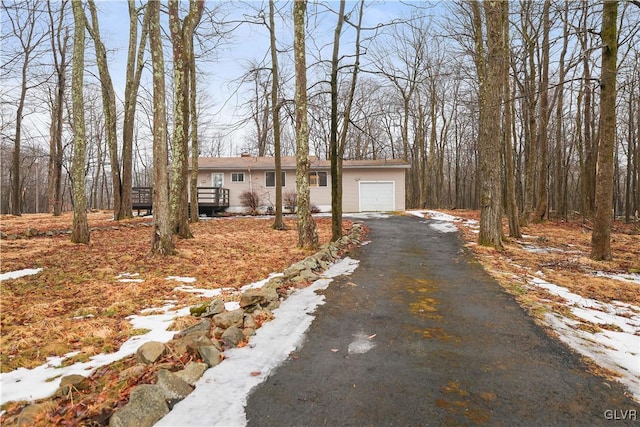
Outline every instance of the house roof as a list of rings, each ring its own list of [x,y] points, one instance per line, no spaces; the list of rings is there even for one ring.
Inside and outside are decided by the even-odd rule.
[[[200,157],[198,160],[198,170],[271,170],[275,168],[275,157],[266,157],[240,156],[238,157]],[[409,164],[403,160],[399,159],[382,159],[378,160],[343,160],[343,169],[372,168],[399,168],[406,169],[410,168]],[[281,159],[282,170],[296,170],[296,160],[295,156],[283,156]],[[330,160],[321,160],[316,157],[310,157],[311,169],[330,169]]]

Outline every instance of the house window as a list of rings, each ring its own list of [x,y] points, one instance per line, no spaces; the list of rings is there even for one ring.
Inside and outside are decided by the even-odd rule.
[[[327,187],[327,172],[318,171],[314,171],[309,173],[309,186],[312,187]]]
[[[276,185],[275,180],[276,174],[275,176],[275,171],[267,171],[265,174],[265,186],[268,187],[275,187]],[[282,187],[285,187],[286,183],[286,173],[285,171],[281,171],[281,175]]]
[[[242,172],[231,173],[231,181],[235,183],[239,183],[244,182],[244,173]]]

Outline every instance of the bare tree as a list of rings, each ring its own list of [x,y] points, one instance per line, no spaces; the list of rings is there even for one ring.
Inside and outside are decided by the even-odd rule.
[[[189,60],[194,31],[202,16],[204,0],[190,0],[190,9],[182,22],[179,17],[178,0],[169,0],[169,24],[173,49],[174,107],[174,120],[172,152],[173,156],[173,163],[170,193],[170,209],[172,226],[177,235],[183,238],[192,238],[188,220],[188,202],[187,198],[189,125],[190,121],[189,73],[190,69]]]
[[[43,11],[39,8],[38,1],[30,1],[21,2],[2,2],[2,8],[11,27],[10,31],[18,42],[19,48],[14,57],[19,58],[16,62],[21,60],[20,75],[20,88],[17,103],[11,174],[11,214],[20,216],[22,212],[22,189],[21,166],[22,160],[21,151],[24,110],[28,90],[40,83],[30,79],[29,70],[37,56],[40,45],[45,41],[49,34],[45,31],[39,31],[39,22]]]
[[[51,7],[52,2],[46,2],[49,19],[51,35],[50,39],[55,77],[55,87],[51,102],[51,115],[48,172],[48,199],[50,203],[49,209],[53,211],[53,216],[60,216],[62,212],[62,176],[63,148],[64,100],[67,83],[67,69],[68,63],[67,52],[70,37],[69,28],[65,23],[65,17],[68,1],[64,0],[60,4],[57,18],[53,18],[55,14]]]
[[[341,0],[338,12],[338,18],[334,33],[331,67],[331,75],[330,79],[331,93],[330,150],[330,165],[331,183],[332,231],[332,240],[335,241],[342,237],[342,198],[340,170],[342,163],[339,157],[338,136],[338,86],[339,54],[340,38],[344,21],[345,7],[345,0]]]
[[[269,23],[272,78],[271,103],[272,109],[273,132],[275,165],[275,219],[272,227],[277,230],[282,230],[286,229],[283,219],[283,204],[281,168],[281,146],[280,123],[280,110],[281,106],[279,98],[279,92],[278,88],[279,82],[279,72],[276,42],[275,15],[275,9],[274,0],[269,0]]]
[[[74,134],[74,150],[72,166],[73,201],[74,213],[71,242],[89,244],[90,236],[87,218],[87,207],[85,177],[86,147],[83,92],[84,86],[84,60],[85,38],[85,16],[80,0],[72,0],[72,6],[74,21],[74,38],[72,80],[73,130]]]
[[[166,101],[163,49],[162,43],[159,10],[160,4],[155,1],[149,1],[147,6],[149,15],[149,38],[153,69],[153,174],[154,178],[153,199],[154,224],[152,234],[151,253],[161,255],[172,255],[177,253],[173,241],[173,235],[170,218],[169,203],[169,188],[167,164],[168,159]]]
[[[132,217],[131,199],[133,164],[133,146],[135,119],[138,94],[144,63],[144,54],[148,35],[149,23],[148,10],[145,9],[140,34],[140,39],[138,44],[138,20],[139,10],[135,5],[135,0],[128,0],[129,20],[129,43],[127,57],[127,67],[124,100],[124,114],[122,132],[122,171],[121,175],[122,181],[120,198],[121,202],[121,219]]]
[[[111,170],[113,194],[113,201],[114,219],[118,220],[127,217],[122,211],[121,193],[122,195],[122,181],[120,173],[120,164],[118,152],[116,97],[107,61],[107,54],[106,49],[100,35],[98,16],[96,6],[94,0],[88,0],[88,4],[91,17],[91,25],[87,20],[87,29],[93,39],[100,81],[105,122],[106,134],[106,138],[111,166]]]
[[[549,104],[548,96],[549,90],[549,77],[550,45],[549,41],[550,27],[550,0],[545,0],[543,8],[543,31],[542,51],[541,78],[539,86],[540,98],[540,106],[537,136],[538,140],[536,145],[539,150],[540,158],[538,174],[537,201],[537,205],[534,214],[534,221],[540,222],[546,218],[548,206],[548,168],[547,164],[548,160],[548,138]]]
[[[294,58],[296,75],[295,98],[296,148],[297,146],[296,159],[297,166],[296,173],[298,232],[298,247],[315,249],[318,244],[318,236],[315,222],[310,211],[309,171],[310,167],[309,153],[307,107],[307,96],[305,24],[305,17],[307,4],[307,0],[296,0],[293,5],[294,35]]]
[[[503,33],[506,27],[502,21],[509,15],[504,11],[509,7],[507,2],[483,2],[484,16],[487,35],[487,47],[485,51],[482,27],[482,15],[478,3],[472,2],[474,21],[474,34],[476,46],[475,55],[479,81],[480,116],[479,125],[478,158],[481,183],[480,199],[481,203],[480,230],[478,244],[502,249],[501,196],[501,187],[500,140],[493,136],[501,134],[500,125],[501,121],[503,86],[500,82],[503,75],[502,68],[506,59]]]
[[[617,27],[618,1],[608,0],[604,2],[601,35],[603,44],[602,49],[602,66],[600,84],[600,110],[596,189],[596,208],[591,245],[591,258],[595,260],[612,260],[612,255],[610,242],[611,238],[613,173],[614,173],[614,153],[616,129],[616,87],[618,42],[617,37]]]

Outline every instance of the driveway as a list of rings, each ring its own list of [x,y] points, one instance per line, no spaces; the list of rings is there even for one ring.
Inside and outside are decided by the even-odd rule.
[[[463,247],[456,233],[440,233],[416,217],[392,216],[387,219],[365,219],[371,242],[350,253],[350,257],[360,260],[360,265],[353,275],[335,280],[325,292],[326,304],[319,307],[303,346],[250,394],[246,410],[250,426],[366,426],[479,425],[530,426],[581,425],[639,425],[640,406],[625,396],[623,388],[617,384],[589,374],[586,365],[560,342],[549,337],[483,269]]]

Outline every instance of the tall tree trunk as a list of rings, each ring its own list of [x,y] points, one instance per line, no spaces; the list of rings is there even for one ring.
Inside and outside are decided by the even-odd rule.
[[[198,125],[196,81],[196,69],[194,43],[190,43],[189,62],[189,84],[190,88],[189,92],[190,112],[191,142],[191,157],[192,161],[191,166],[190,193],[190,218],[192,222],[199,222],[199,206],[197,189],[198,187],[198,179],[199,167],[198,163],[199,153]]]
[[[203,10],[203,0],[190,0],[190,10],[182,23],[179,16],[178,0],[169,0],[169,24],[173,48],[174,106],[174,121],[172,150],[173,162],[171,173],[170,194],[170,207],[172,227],[175,233],[182,238],[193,238],[189,224],[187,189],[188,171],[188,161],[189,109],[189,70],[188,55],[194,31],[200,20]]]
[[[588,2],[583,2],[582,6],[583,19],[581,23],[581,46],[583,54],[583,83],[584,87],[583,108],[583,143],[584,155],[583,170],[581,171],[582,193],[582,212],[585,217],[590,217],[594,209],[595,170],[596,160],[596,145],[593,138],[592,125],[592,97],[590,59],[590,47],[588,44],[588,31],[589,31],[587,19],[588,15]]]
[[[100,35],[97,12],[94,0],[89,0],[88,3],[91,16],[92,26],[87,21],[87,28],[94,42],[96,56],[101,85],[102,101],[105,120],[106,136],[110,162],[111,166],[112,182],[114,198],[113,203],[114,219],[118,220],[123,216],[121,212],[122,208],[121,198],[122,188],[122,182],[120,174],[120,165],[118,151],[116,111],[116,106],[115,93],[107,62],[106,51]]]
[[[129,42],[127,58],[127,66],[124,99],[124,114],[122,132],[122,178],[120,219],[132,218],[133,158],[133,144],[137,96],[144,64],[145,49],[149,28],[149,16],[148,7],[144,12],[140,38],[136,53],[138,26],[138,11],[135,5],[135,0],[128,0],[129,20]]]
[[[340,163],[339,159],[338,120],[338,81],[339,59],[339,49],[341,33],[344,20],[345,0],[341,0],[338,13],[338,20],[334,32],[330,79],[331,95],[330,141],[330,167],[331,183],[332,229],[332,241],[336,241],[342,237],[342,200],[337,198],[340,194],[339,187],[341,183],[339,179],[339,167]]]
[[[90,235],[87,218],[87,209],[85,175],[86,149],[83,89],[85,34],[85,17],[81,0],[72,0],[72,7],[74,19],[74,42],[72,76],[72,105],[73,113],[74,149],[71,172],[72,176],[74,208],[74,213],[71,240],[74,243],[88,244],[90,240]]]
[[[567,207],[565,201],[566,188],[567,184],[564,178],[564,157],[565,153],[563,112],[564,106],[564,82],[566,74],[565,63],[565,59],[568,48],[569,36],[568,16],[569,8],[569,3],[565,0],[563,15],[563,45],[559,61],[558,70],[560,83],[557,90],[555,146],[555,150],[554,207],[559,218],[565,218],[567,213]]]
[[[294,33],[294,63],[296,79],[295,84],[295,112],[296,134],[296,162],[297,166],[296,173],[298,232],[298,247],[313,249],[318,246],[318,236],[315,222],[310,211],[309,172],[310,167],[309,154],[309,136],[307,112],[307,94],[305,28],[306,0],[295,0],[293,7]]]
[[[355,49],[354,62],[349,91],[345,103],[345,108],[343,113],[342,126],[338,143],[336,175],[337,185],[335,188],[332,187],[332,214],[339,218],[340,224],[335,223],[335,229],[337,232],[338,226],[342,231],[342,217],[343,211],[342,207],[343,191],[343,182],[342,177],[344,156],[347,143],[347,138],[351,116],[351,112],[358,80],[358,76],[360,69],[361,43],[361,34],[364,6],[364,0],[360,1],[358,20],[356,27]],[[337,203],[333,203],[334,198]],[[336,190],[334,195],[333,190]],[[334,237],[332,232],[332,238]]]
[[[509,236],[513,238],[518,238],[522,237],[520,229],[519,216],[519,212],[516,199],[514,155],[513,136],[513,101],[510,81],[509,66],[511,62],[509,32],[509,21],[508,16],[502,16],[501,20],[504,27],[502,32],[503,36],[503,46],[505,59],[502,65],[503,96],[505,101],[503,143],[504,148],[506,193],[506,202],[509,227]],[[507,13],[509,8],[503,8],[503,13]]]
[[[508,8],[508,2],[484,2],[484,7],[487,32],[487,43],[486,60],[482,34],[481,13],[478,5],[473,2],[476,52],[476,62],[479,80],[480,119],[479,123],[478,156],[480,179],[480,229],[478,243],[485,246],[491,246],[498,249],[502,249],[501,196],[501,166],[500,161],[501,141],[494,136],[501,133],[501,121],[503,86],[500,82],[503,76],[502,69],[506,56],[504,50],[504,37],[503,33],[505,26],[502,21],[507,15],[502,8]]]
[[[11,175],[12,179],[11,194],[11,211],[12,215],[21,216],[22,212],[21,163],[22,158],[21,151],[22,122],[27,90],[27,73],[29,61],[29,51],[25,51],[25,57],[21,73],[22,78],[20,91],[20,95],[16,112],[16,126],[12,160],[12,164]]]
[[[604,3],[601,35],[603,44],[602,51],[602,67],[600,83],[600,110],[596,189],[596,209],[593,228],[592,239],[591,258],[595,260],[611,260],[612,256],[610,243],[611,235],[612,209],[612,199],[616,118],[615,106],[616,98],[617,51],[617,17],[618,5],[617,1],[606,0]]]
[[[549,54],[550,48],[549,44],[550,22],[549,16],[550,0],[545,0],[543,10],[543,30],[541,76],[539,91],[540,95],[540,107],[539,114],[540,118],[538,122],[539,128],[537,132],[537,146],[540,154],[539,161],[537,193],[537,204],[533,220],[537,222],[543,221],[546,217],[548,206],[548,138],[549,104],[548,98],[549,86]]]
[[[65,8],[68,3],[66,0],[61,3],[57,22],[54,21],[54,14],[51,8],[51,2],[46,2],[48,11],[51,34],[50,38],[56,79],[56,87],[51,106],[51,117],[48,174],[48,194],[49,206],[48,211],[52,211],[54,216],[60,216],[62,207],[62,174],[63,152],[62,135],[64,119],[64,96],[66,88],[67,52],[69,36],[69,28],[63,24]]]
[[[167,164],[168,160],[167,127],[163,48],[162,43],[159,12],[160,2],[151,1],[147,4],[149,16],[149,38],[153,69],[153,175],[154,179],[153,192],[153,207],[154,221],[151,244],[151,253],[161,255],[171,255],[176,254],[170,220],[168,188],[169,189]]]
[[[274,0],[269,0],[269,20],[270,42],[270,48],[272,68],[272,81],[271,100],[273,128],[274,151],[275,163],[275,216],[272,228],[285,231],[286,227],[283,220],[283,211],[281,165],[281,147],[280,112],[281,104],[279,98],[279,72],[276,41],[275,14],[275,9]]]

